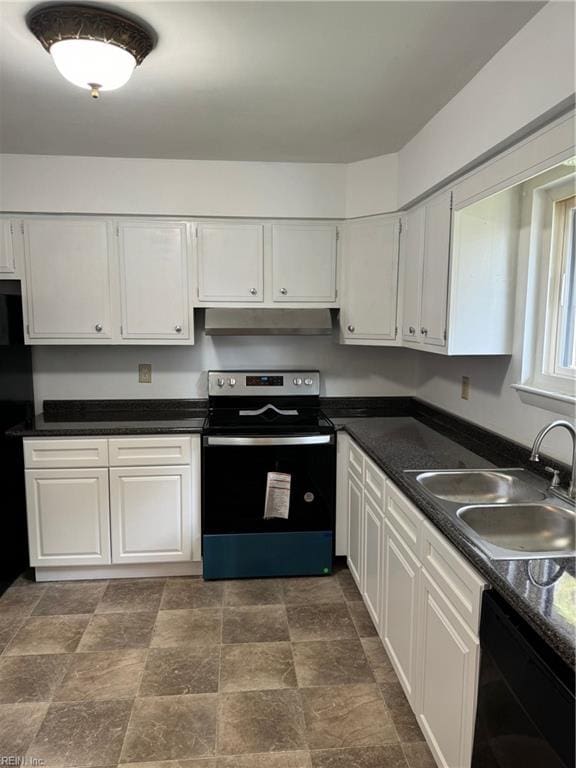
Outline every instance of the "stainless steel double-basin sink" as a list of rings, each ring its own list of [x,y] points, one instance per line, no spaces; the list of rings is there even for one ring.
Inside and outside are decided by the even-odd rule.
[[[460,528],[493,560],[568,557],[576,555],[576,512],[573,505],[549,493],[545,482],[521,468],[504,469],[404,471],[410,482],[419,487],[434,499]]]

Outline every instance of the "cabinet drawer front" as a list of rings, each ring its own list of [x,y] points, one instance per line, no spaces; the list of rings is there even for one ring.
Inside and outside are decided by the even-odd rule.
[[[27,469],[91,467],[106,467],[108,463],[108,441],[104,439],[89,439],[71,438],[61,439],[44,438],[40,439],[24,439],[24,451],[25,465]]]
[[[364,489],[369,494],[373,501],[377,502],[380,509],[383,509],[385,492],[385,485],[386,479],[383,473],[378,469],[374,463],[365,457],[364,473]]]
[[[418,557],[420,553],[421,539],[421,529],[425,518],[417,509],[389,480],[386,484],[386,518],[392,523],[397,534],[411,551]]]
[[[191,460],[191,451],[190,436],[170,436],[167,437],[115,438],[109,440],[109,452],[110,466],[153,466],[189,464]]]
[[[350,472],[359,480],[363,483],[364,473],[364,454],[352,440],[350,440],[349,446],[348,467]]]
[[[422,540],[422,564],[448,599],[453,608],[471,629],[474,633],[478,632],[480,617],[482,591],[487,586],[485,582],[444,537],[439,534],[428,522],[423,525]]]

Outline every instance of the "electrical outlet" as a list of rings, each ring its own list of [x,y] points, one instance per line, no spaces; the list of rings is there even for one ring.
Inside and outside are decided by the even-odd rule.
[[[152,384],[152,368],[151,364],[147,363],[143,363],[138,365],[138,377],[139,383],[148,384]]]
[[[470,396],[470,377],[466,376],[462,376],[461,391],[461,399],[469,400]]]

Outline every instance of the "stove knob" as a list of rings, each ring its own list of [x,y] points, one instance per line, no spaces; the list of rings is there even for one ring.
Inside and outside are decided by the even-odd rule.
[[[303,385],[302,384],[302,379],[299,377],[297,377],[293,379],[293,381],[294,385],[299,386]]]
[[[307,378],[304,380],[304,384],[307,386],[311,386],[313,385],[313,381],[311,378]]]
[[[228,382],[228,383],[230,387],[234,387],[236,384],[236,379],[234,378],[230,378]]]
[[[221,388],[224,386],[225,382],[226,381],[222,378],[218,378],[217,381],[217,386]]]

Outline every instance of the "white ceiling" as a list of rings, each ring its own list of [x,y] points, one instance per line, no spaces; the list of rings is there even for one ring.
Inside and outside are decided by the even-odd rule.
[[[19,153],[202,159],[346,162],[397,151],[543,6],[543,2],[441,2],[122,2],[115,4],[146,20],[158,33],[158,45],[124,88],[92,101],[88,93],[64,81],[23,20],[34,3],[0,1],[0,150]]]

